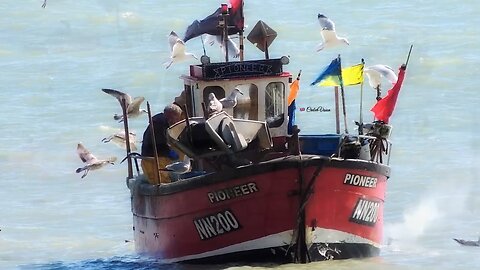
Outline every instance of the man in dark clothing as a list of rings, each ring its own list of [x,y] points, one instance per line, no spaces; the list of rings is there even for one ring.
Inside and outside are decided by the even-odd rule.
[[[182,111],[180,107],[174,104],[171,104],[166,106],[163,112],[159,113],[152,117],[158,160],[158,168],[163,169],[167,165],[173,162],[179,158],[179,154],[167,145],[167,128],[181,120]],[[167,183],[171,181],[168,172],[160,171],[160,179],[158,180],[155,173],[156,168],[154,159],[143,159],[141,164],[144,173],[147,177],[150,183],[154,184],[159,183]],[[146,129],[143,135],[143,139],[141,153],[142,156],[154,157],[154,148],[150,124]]]

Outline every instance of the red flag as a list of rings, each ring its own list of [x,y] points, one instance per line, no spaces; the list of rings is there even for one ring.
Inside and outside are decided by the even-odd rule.
[[[208,16],[201,20],[194,20],[191,25],[188,26],[185,33],[183,41],[186,42],[191,39],[199,36],[203,34],[218,35],[222,35],[223,30],[218,27],[221,16],[221,8],[217,8],[212,14]],[[228,26],[234,26],[228,28],[228,35],[232,35],[240,32],[244,28],[243,7],[243,0],[230,0],[231,9],[230,14],[227,19]]]
[[[398,79],[394,86],[388,91],[386,96],[382,99],[377,102],[370,110],[374,113],[375,119],[388,123],[389,119],[392,114],[404,79],[406,67],[407,66],[403,65],[399,68]]]
[[[243,0],[230,0],[231,8],[231,12],[230,16],[231,20],[230,23],[232,23],[235,25],[237,29],[242,30],[243,30],[244,26],[243,7]]]

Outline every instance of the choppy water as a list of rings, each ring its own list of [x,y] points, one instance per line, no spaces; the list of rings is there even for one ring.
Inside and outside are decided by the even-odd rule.
[[[45,269],[203,269],[185,265],[165,265],[136,257],[131,243],[132,237],[129,192],[124,182],[127,166],[117,165],[89,174],[83,181],[74,171],[81,163],[75,152],[77,142],[81,141],[100,158],[114,155],[123,159],[124,151],[110,144],[102,144],[102,139],[121,127],[110,118],[118,110],[118,102],[99,90],[106,87],[123,89],[134,96],[143,95],[152,103],[153,111],[159,111],[183,88],[179,76],[186,71],[187,63],[177,65],[166,71],[162,65],[168,56],[167,34],[172,30],[182,33],[191,20],[209,15],[222,1],[179,1],[48,0],[46,9],[40,8],[44,0],[0,1],[0,98],[2,113],[0,120],[0,268]],[[453,2],[444,0],[402,1],[296,1],[245,1],[247,33],[260,18],[279,33],[270,50],[271,57],[290,55],[289,70],[295,74],[302,68],[301,92],[296,104],[300,107],[315,106],[334,107],[332,90],[310,87],[309,82],[340,52],[344,65],[356,64],[363,57],[367,65],[381,63],[397,68],[405,59],[410,43],[414,46],[404,85],[393,118],[393,137],[392,172],[385,203],[385,238],[394,239],[383,250],[379,258],[298,265],[277,266],[276,269],[417,269],[428,267],[436,269],[477,269],[479,249],[458,246],[451,238],[477,239],[480,234],[480,205],[478,179],[479,122],[477,118],[480,104],[478,65],[480,61],[480,4],[473,1]],[[314,51],[320,37],[316,16],[319,11],[336,21],[338,34],[348,36],[351,45],[319,53]],[[296,120],[304,133],[334,132],[333,113],[299,113]],[[358,119],[359,88],[348,88],[347,93],[349,124]],[[366,87],[365,92],[364,117],[369,119],[375,93]],[[131,120],[131,128],[141,134],[146,124],[146,118]],[[200,39],[188,42],[188,49],[200,55],[202,51]],[[263,55],[246,41],[247,59]],[[252,269],[246,266],[221,265],[209,269]],[[220,59],[219,49],[206,48],[213,59]]]

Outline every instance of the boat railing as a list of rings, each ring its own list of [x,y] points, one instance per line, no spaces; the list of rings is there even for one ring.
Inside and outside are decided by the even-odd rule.
[[[346,134],[341,137],[340,143],[337,149],[336,155],[339,157],[349,159],[360,159],[385,165],[389,165],[392,145],[392,142],[386,138],[378,136],[366,135],[354,135]]]

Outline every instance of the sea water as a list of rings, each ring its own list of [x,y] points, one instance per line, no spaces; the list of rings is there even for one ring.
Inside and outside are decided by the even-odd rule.
[[[480,144],[476,136],[479,132],[480,97],[478,68],[480,60],[480,5],[474,1],[455,2],[443,0],[393,1],[301,1],[297,0],[245,1],[246,35],[260,19],[279,33],[269,49],[270,57],[290,56],[290,63],[286,68],[295,76],[302,69],[300,91],[297,101],[297,123],[304,134],[335,133],[333,88],[309,86],[321,70],[340,53],[343,66],[353,65],[364,59],[367,65],[386,64],[396,70],[405,62],[410,44],[414,45],[396,108],[390,122],[393,126],[391,157],[392,171],[385,200],[384,229],[385,244],[379,258],[314,263],[307,265],[225,265],[202,267],[179,265],[163,265],[156,261],[138,257],[133,248],[132,220],[129,191],[125,184],[126,165],[122,163],[91,172],[83,179],[74,170],[82,164],[76,153],[76,144],[81,141],[98,158],[117,156],[120,160],[126,155],[123,149],[100,141],[124,127],[112,119],[113,114],[120,113],[119,103],[113,98],[102,92],[101,88],[119,89],[149,101],[154,113],[161,111],[183,88],[180,78],[194,61],[175,64],[166,71],[163,65],[169,55],[167,36],[173,29],[181,36],[193,19],[201,19],[213,12],[223,1],[217,0],[181,1],[48,0],[46,8],[41,7],[43,0],[2,0],[0,4],[0,98],[2,113],[0,120],[0,269],[9,269],[268,269],[424,269],[478,269],[480,248],[459,246],[452,238],[477,239],[480,234],[480,204],[478,178]],[[354,120],[372,121],[373,116],[369,110],[375,101],[375,91],[366,84],[363,88],[363,109],[360,114],[360,86],[345,88],[347,127],[351,134],[355,132]],[[321,12],[335,21],[338,35],[347,37],[351,45],[315,52],[321,37],[316,15]],[[145,116],[129,121],[139,141],[148,120]],[[204,54],[200,37],[187,42],[187,50],[199,55]],[[264,57],[263,53],[245,40],[246,59]],[[214,62],[222,59],[219,47],[205,47]],[[306,110],[320,107],[331,110]],[[389,84],[384,84],[384,95]]]

